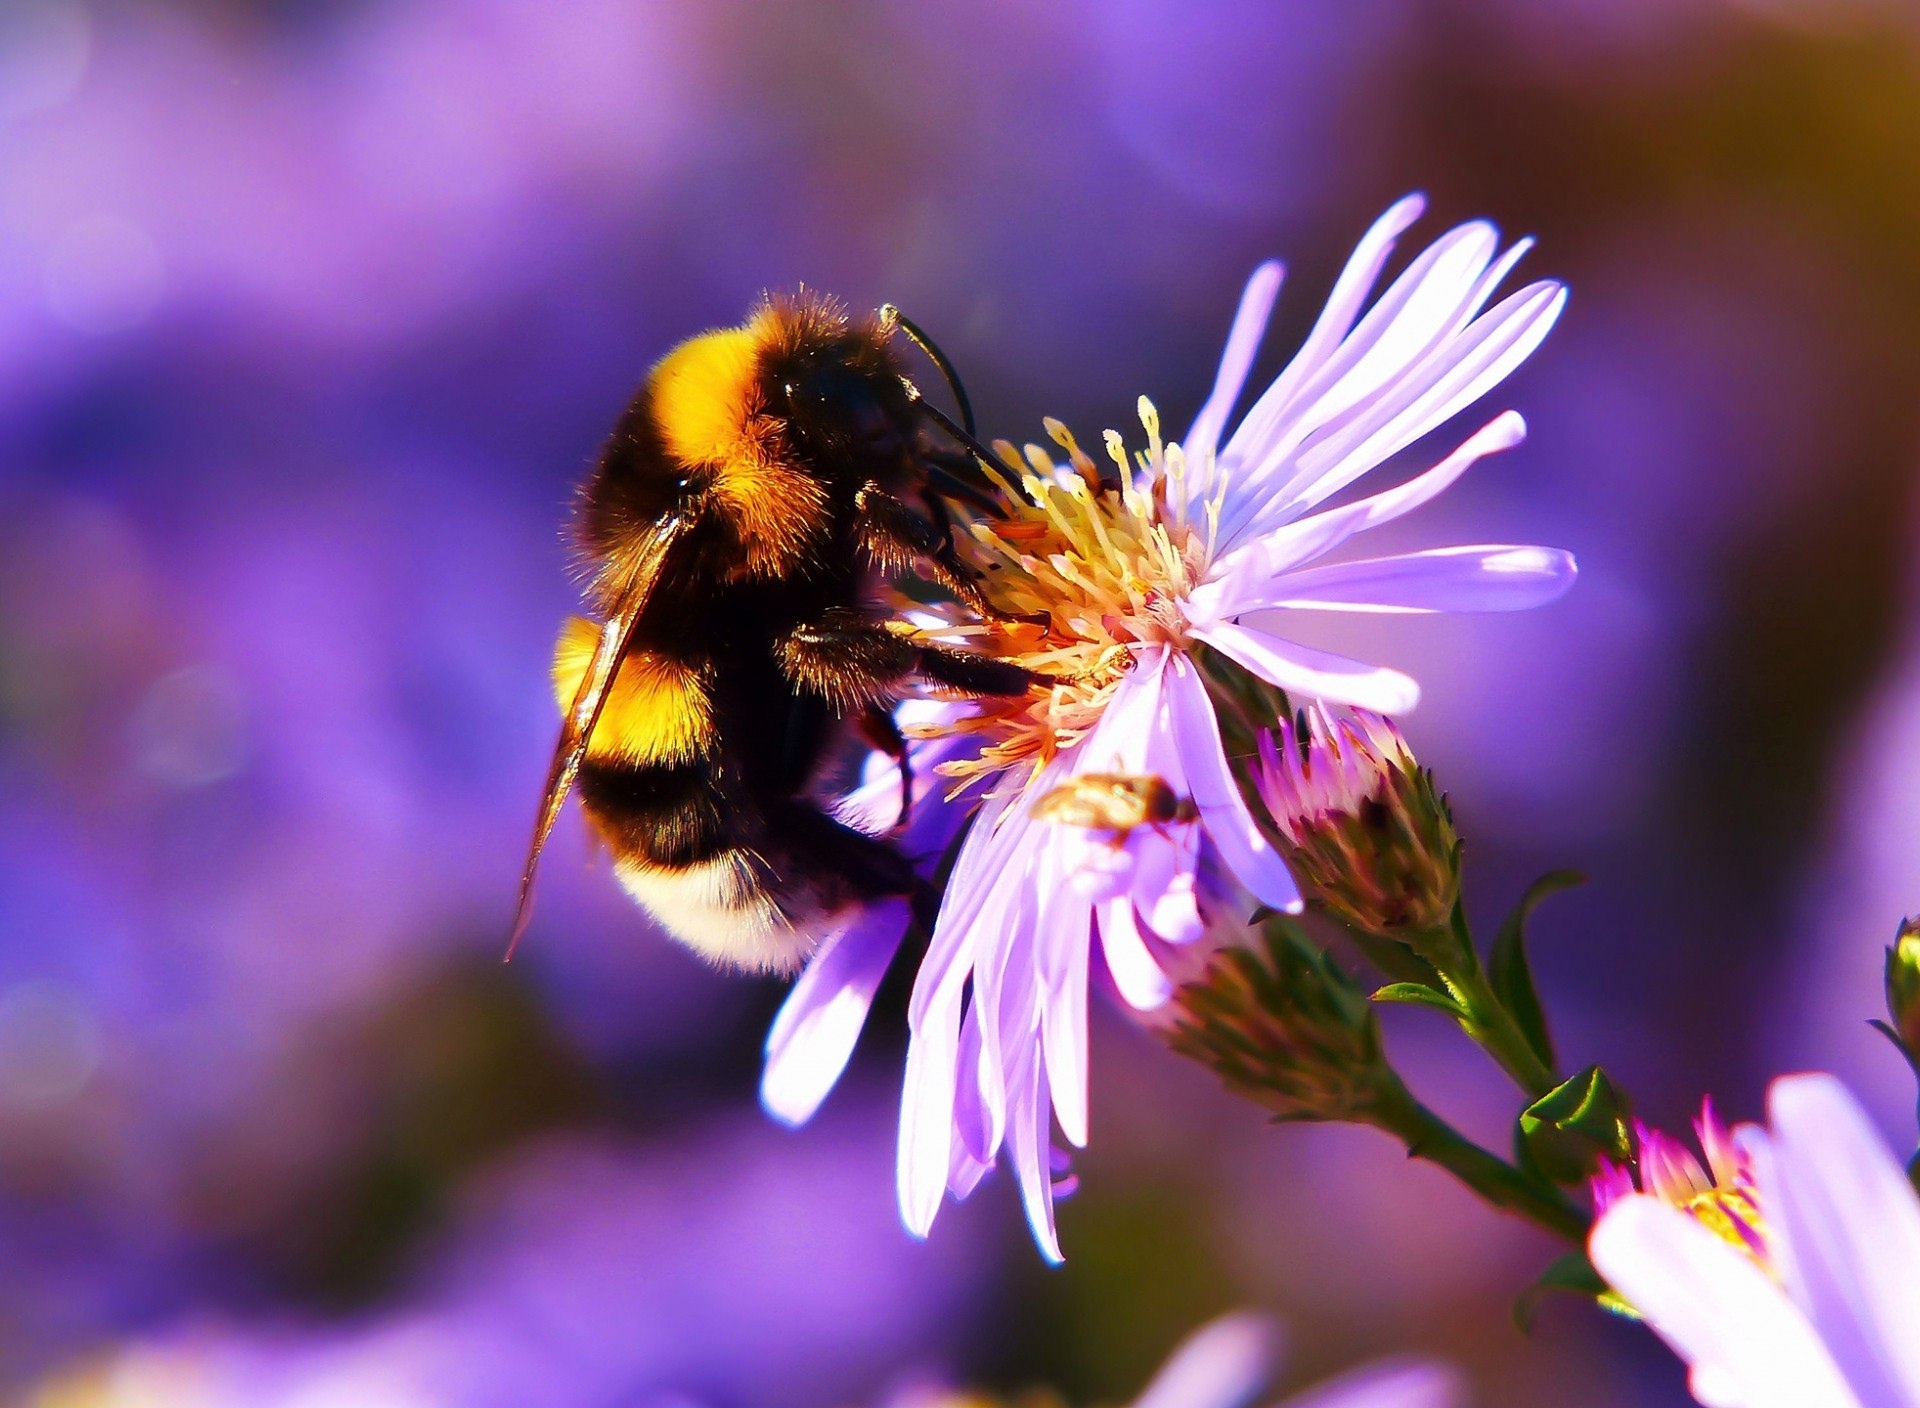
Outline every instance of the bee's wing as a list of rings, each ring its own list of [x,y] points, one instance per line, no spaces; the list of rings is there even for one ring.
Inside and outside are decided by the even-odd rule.
[[[690,513],[664,518],[648,538],[629,581],[602,626],[596,646],[562,724],[520,884],[507,956],[510,960],[531,919],[533,884],[539,858],[581,766],[591,737],[621,663],[629,649],[634,630],[665,567],[671,549],[696,522]]]

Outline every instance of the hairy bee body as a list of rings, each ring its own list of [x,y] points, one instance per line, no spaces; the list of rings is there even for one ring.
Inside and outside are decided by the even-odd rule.
[[[534,855],[571,780],[625,887],[667,931],[714,960],[756,970],[792,971],[836,921],[876,898],[922,895],[912,865],[890,842],[846,826],[833,816],[832,775],[862,738],[906,759],[889,705],[916,677],[964,693],[1020,693],[1034,681],[1016,666],[919,643],[894,627],[878,596],[887,575],[918,562],[953,590],[966,592],[928,476],[939,450],[924,411],[888,345],[892,328],[881,319],[851,320],[830,302],[805,296],[768,302],[742,327],[706,333],[677,346],[655,367],[623,415],[580,496],[576,533],[599,622],[576,617],[562,631],[554,663],[554,689],[567,720]]]

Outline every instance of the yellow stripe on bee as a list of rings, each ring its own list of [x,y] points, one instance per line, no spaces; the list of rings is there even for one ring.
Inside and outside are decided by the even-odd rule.
[[[750,432],[762,408],[757,383],[757,338],[745,328],[708,332],[681,343],[657,364],[652,375],[653,413],[668,450],[685,464],[716,464],[743,457],[757,457],[759,449]]]
[[[699,677],[682,664],[637,649],[627,656],[612,686],[588,747],[588,757],[660,764],[696,761],[712,734],[711,703]],[[569,710],[599,638],[600,626],[584,617],[573,617],[565,623],[558,638],[552,670],[555,697],[563,714]]]
[[[682,343],[657,365],[652,376],[652,412],[666,447],[681,464],[709,466],[714,472],[709,484],[744,547],[739,575],[772,579],[794,573],[820,545],[828,504],[824,486],[789,460],[779,417],[764,405],[758,354],[772,326],[764,315],[747,327],[706,333]]]

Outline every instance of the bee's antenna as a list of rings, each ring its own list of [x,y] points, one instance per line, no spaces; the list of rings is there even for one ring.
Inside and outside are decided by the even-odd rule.
[[[939,369],[954,395],[969,442],[977,430],[969,398],[951,362],[927,334],[901,312],[897,306],[889,303],[881,308],[879,314],[883,326],[897,326]]]

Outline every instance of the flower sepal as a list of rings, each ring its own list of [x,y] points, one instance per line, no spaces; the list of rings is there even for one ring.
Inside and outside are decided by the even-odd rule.
[[[1572,1186],[1589,1180],[1603,1159],[1622,1165],[1632,1158],[1634,1149],[1626,1099],[1602,1069],[1595,1064],[1573,1076],[1520,1112],[1513,1135],[1517,1160],[1555,1182]]]
[[[1172,1001],[1174,1019],[1165,1036],[1171,1048],[1210,1067],[1229,1088],[1258,1102],[1282,1122],[1354,1121],[1373,1106],[1382,1086],[1395,1080],[1385,1058],[1376,1016],[1364,992],[1287,918],[1277,915],[1261,927],[1252,947],[1229,947],[1214,955],[1201,978],[1178,989]]]

